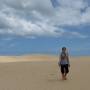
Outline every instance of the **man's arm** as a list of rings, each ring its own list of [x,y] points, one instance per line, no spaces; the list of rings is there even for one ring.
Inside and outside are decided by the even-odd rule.
[[[59,58],[58,65],[60,66],[61,59],[61,55],[60,53]]]
[[[68,65],[70,66],[69,56],[67,52],[67,57]]]

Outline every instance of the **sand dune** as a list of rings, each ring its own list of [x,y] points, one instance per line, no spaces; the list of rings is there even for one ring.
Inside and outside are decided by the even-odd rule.
[[[57,56],[43,55],[28,55],[26,56],[0,56],[0,90],[90,90],[90,57],[71,57],[70,60],[71,64],[70,71],[68,76],[68,80],[63,81],[59,78],[61,77],[58,65],[57,66],[58,58]]]

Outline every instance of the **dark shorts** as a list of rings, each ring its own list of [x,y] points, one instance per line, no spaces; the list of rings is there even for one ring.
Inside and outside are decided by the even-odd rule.
[[[69,64],[64,64],[66,65],[61,65],[61,72],[62,74],[67,73],[69,72],[68,65]]]

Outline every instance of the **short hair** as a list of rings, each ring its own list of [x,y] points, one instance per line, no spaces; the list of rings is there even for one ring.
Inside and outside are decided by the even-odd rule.
[[[62,47],[62,50],[66,50],[66,47]]]

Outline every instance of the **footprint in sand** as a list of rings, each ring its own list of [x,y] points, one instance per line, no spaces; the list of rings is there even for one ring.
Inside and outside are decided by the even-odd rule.
[[[51,73],[51,74],[48,75],[48,81],[57,81],[58,79],[56,75],[56,74]]]

